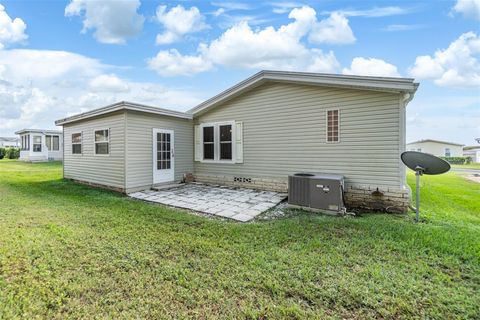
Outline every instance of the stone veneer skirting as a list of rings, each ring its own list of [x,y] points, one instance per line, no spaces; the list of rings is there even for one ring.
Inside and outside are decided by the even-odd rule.
[[[403,213],[407,211],[410,204],[411,192],[409,188],[402,189],[400,188],[392,188],[369,186],[347,185],[345,191],[345,201],[347,208],[357,208],[375,211],[380,211],[396,213]],[[280,192],[288,192],[288,179],[283,179],[267,178],[223,176],[213,175],[195,174],[195,180],[202,183],[241,187]]]

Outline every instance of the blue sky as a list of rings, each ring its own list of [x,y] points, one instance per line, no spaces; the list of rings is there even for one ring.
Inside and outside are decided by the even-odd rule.
[[[170,2],[134,0],[130,1],[0,1],[0,135],[12,136],[14,131],[25,127],[54,128],[53,120],[122,100],[127,100],[184,111],[262,69],[274,69],[353,74],[412,77],[421,83],[416,96],[407,108],[407,141],[429,138],[472,144],[480,135],[480,0],[438,1],[270,1],[264,2],[188,1]]]

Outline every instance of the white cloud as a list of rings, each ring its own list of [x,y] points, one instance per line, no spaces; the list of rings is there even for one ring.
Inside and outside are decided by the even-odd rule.
[[[287,25],[282,26],[277,30],[272,27],[268,27],[255,31],[251,29],[247,22],[242,22],[230,28],[223,34],[208,45],[204,45],[201,50],[205,57],[216,64],[232,67],[249,68],[271,68],[276,65],[282,65],[289,64],[300,57],[304,58],[308,53],[308,49],[304,45],[300,43],[300,39],[308,32],[315,18],[315,13],[313,9],[309,8],[293,9],[288,17],[296,19],[295,21]]]
[[[224,14],[227,11],[223,8],[219,8],[212,13],[211,14],[216,17],[218,17]]]
[[[248,4],[249,3],[235,2],[223,1],[221,2],[212,2],[211,4],[214,6],[222,8],[228,11],[237,10],[250,10],[253,8],[252,5]]]
[[[308,69],[315,59],[319,61],[332,60],[333,53],[330,53],[327,60],[320,49],[308,49],[301,43],[301,39],[308,34],[316,20],[315,12],[311,7],[293,8],[288,17],[295,20],[289,24],[281,26],[277,29],[271,26],[263,29],[253,30],[247,22],[242,22],[233,26],[220,36],[209,44],[201,46],[200,50],[205,58],[215,64],[229,67],[240,68],[277,68],[290,70],[295,69]]]
[[[157,20],[164,26],[165,30],[162,34],[158,34],[156,38],[156,44],[168,44],[180,40],[185,34],[198,32],[209,27],[205,22],[205,19],[196,6],[186,10],[181,4],[174,7],[167,11],[167,6],[162,5],[157,7],[156,16]]]
[[[354,43],[356,39],[349,25],[348,19],[343,15],[337,12],[333,12],[327,19],[322,20],[315,24],[309,36],[309,41],[315,43],[343,44]]]
[[[172,108],[178,110],[186,110],[200,102],[205,93],[192,91],[187,89],[176,90],[154,83],[132,81],[112,74],[112,68],[120,72],[125,68],[106,65],[97,60],[74,53],[62,51],[30,50],[20,50],[0,50],[0,117],[2,121],[0,128],[0,135],[13,135],[14,131],[25,127],[44,128],[54,128],[54,120],[122,100],[133,101],[155,106]]]
[[[371,58],[355,57],[352,61],[350,68],[344,68],[342,71],[343,74],[360,75],[369,76],[392,77],[400,77],[400,74],[398,72],[397,67],[382,60],[381,59]]]
[[[156,71],[159,74],[163,76],[190,75],[209,70],[212,66],[211,62],[204,59],[201,55],[197,56],[182,55],[175,49],[168,50],[162,50],[154,57],[148,60],[148,64],[151,69]]]
[[[480,86],[480,63],[478,60],[480,53],[480,38],[473,32],[469,32],[463,34],[457,39],[451,43],[447,49],[437,50],[432,56],[426,55],[417,57],[414,65],[408,70],[411,76],[421,79],[431,79],[436,84],[440,86],[463,87],[476,87]]]
[[[312,49],[312,53],[311,61],[306,68],[306,71],[312,72],[329,73],[337,73],[340,68],[340,64],[337,60],[332,50],[325,54],[319,49]]]
[[[392,24],[390,25],[389,25],[382,30],[387,31],[392,31],[390,32],[402,31],[407,31],[416,30],[420,29],[424,27],[423,25],[414,24],[410,25],[406,24]]]
[[[464,114],[457,109],[449,114],[443,114],[441,115],[428,113],[420,109],[418,103],[407,108],[407,141],[416,141],[422,139],[436,139],[444,141],[450,141],[470,145],[475,144],[474,138],[480,137],[480,113],[474,110]],[[449,109],[453,105],[449,105],[444,108],[438,107],[435,109]]]
[[[86,32],[89,29],[95,29],[94,36],[100,43],[115,44],[125,44],[127,38],[133,37],[140,33],[143,27],[144,17],[136,12],[140,5],[140,0],[122,0],[110,1],[80,0],[72,0],[65,9],[65,16],[83,16],[83,28],[82,32]]]
[[[341,10],[335,11],[345,16],[362,17],[372,18],[389,16],[405,14],[413,11],[411,9],[403,8],[395,6],[388,6],[386,7],[375,7],[371,9],[361,10]],[[322,12],[322,14],[330,14],[334,12]]]
[[[108,75],[104,74],[94,78],[90,80],[89,85],[90,89],[94,92],[128,92],[130,89],[127,83],[121,79],[116,76],[112,74]]]
[[[269,3],[273,8],[272,11],[277,14],[283,14],[289,12],[291,9],[304,6],[300,2],[283,1],[278,1]]]
[[[454,7],[453,9],[455,12],[463,14],[464,16],[469,18],[473,18],[477,20],[480,20],[480,0],[457,0],[457,2]]]
[[[93,59],[74,53],[62,51],[42,50],[15,49],[13,50],[6,50],[0,51],[0,64],[4,77],[16,83],[27,84],[31,82],[35,83],[45,83],[52,84],[52,81],[60,78],[67,79],[83,79],[98,74],[100,69],[104,67],[98,60]]]
[[[301,8],[295,8],[290,12],[289,17],[293,22],[276,28],[269,26],[264,28],[252,29],[248,22],[244,21],[236,24],[227,30],[219,37],[208,44],[204,43],[200,44],[196,55],[182,55],[176,50],[160,51],[157,56],[149,61],[149,66],[163,76],[188,75],[209,70],[216,65],[237,68],[253,68],[293,70],[303,70],[327,72],[335,72],[340,67],[332,51],[324,53],[318,48],[308,48],[301,42],[312,30],[313,26],[317,23],[315,10],[307,6]]]
[[[11,44],[21,42],[27,39],[29,37],[25,33],[26,25],[22,19],[18,18],[12,19],[7,13],[4,6],[0,4],[0,49],[4,48],[7,44]]]

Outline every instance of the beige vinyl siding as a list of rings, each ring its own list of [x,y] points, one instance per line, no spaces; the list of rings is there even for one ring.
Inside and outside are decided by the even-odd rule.
[[[286,178],[290,174],[302,171],[316,171],[344,174],[348,185],[362,185],[403,187],[403,170],[398,159],[402,148],[401,123],[400,94],[382,92],[277,83],[267,83],[217,107],[195,119],[195,124],[230,120],[243,121],[244,163],[238,164],[205,163],[195,162],[195,174],[253,177]],[[339,143],[326,143],[326,109],[340,109]]]
[[[126,142],[127,148],[126,166],[127,184],[127,190],[132,189],[151,186],[153,182],[153,128],[174,130],[174,151],[175,155],[174,164],[174,178],[176,182],[182,180],[184,173],[193,173],[193,124],[191,120],[159,115],[128,111],[127,114],[127,138]]]
[[[124,189],[125,187],[124,161],[125,143],[125,112],[120,112],[64,125],[64,177]],[[94,130],[110,129],[109,155],[95,155],[94,136]],[[82,154],[72,154],[71,134],[79,132],[82,132]]]

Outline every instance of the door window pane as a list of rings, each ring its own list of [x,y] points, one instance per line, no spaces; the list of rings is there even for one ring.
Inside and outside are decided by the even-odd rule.
[[[167,133],[157,133],[157,170],[166,170],[171,168],[171,134]]]

